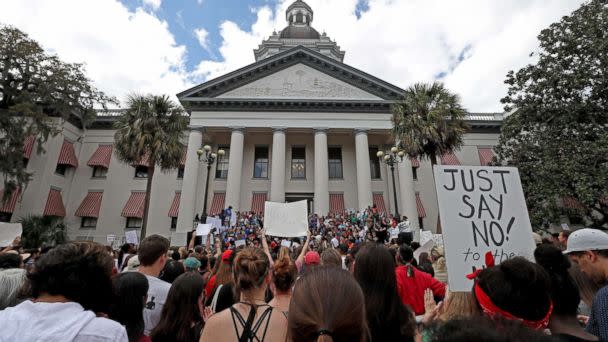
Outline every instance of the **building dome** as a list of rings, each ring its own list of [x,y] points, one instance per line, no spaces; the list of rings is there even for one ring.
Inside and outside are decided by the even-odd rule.
[[[283,29],[280,34],[280,38],[285,39],[320,39],[320,34],[313,28],[309,26],[300,26],[290,25]]]

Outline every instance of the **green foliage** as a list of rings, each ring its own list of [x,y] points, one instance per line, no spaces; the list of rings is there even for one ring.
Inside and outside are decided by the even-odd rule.
[[[23,231],[21,237],[22,244],[24,248],[38,248],[44,245],[57,245],[67,242],[66,226],[62,223],[60,219],[52,217],[35,215],[31,215],[21,219],[19,221],[22,225]]]
[[[608,6],[605,1],[595,0],[584,4],[570,15],[541,32],[539,36],[540,48],[536,64],[529,65],[516,72],[510,71],[505,82],[509,87],[507,96],[502,99],[507,111],[515,111],[504,121],[499,144],[495,150],[497,163],[518,166],[533,226],[544,229],[551,223],[558,223],[562,215],[583,217],[586,225],[598,228],[608,228]],[[561,202],[565,197],[581,203],[573,208],[567,208]]]
[[[401,100],[393,106],[393,134],[400,143],[400,147],[412,158],[418,157],[422,159],[430,158],[432,165],[436,164],[436,157],[459,149],[463,144],[463,135],[470,129],[464,120],[466,113],[460,102],[459,96],[450,92],[442,83],[435,82],[431,84],[417,83],[406,90]]]
[[[0,173],[4,175],[5,201],[15,188],[25,186],[31,179],[32,175],[25,170],[23,163],[23,144],[26,136],[35,136],[38,143],[37,153],[43,152],[42,145],[51,136],[57,134],[58,130],[52,117],[58,117],[66,120],[72,116],[78,117],[84,125],[88,124],[95,115],[94,106],[105,106],[109,103],[115,103],[114,99],[110,98],[92,86],[91,81],[87,78],[82,64],[62,62],[57,56],[46,53],[38,43],[16,28],[0,24],[0,156]]]
[[[163,171],[178,168],[185,148],[182,140],[190,120],[182,108],[171,100],[168,96],[142,95],[130,95],[127,101],[127,111],[113,124],[116,131],[114,138],[116,155],[122,162],[132,165],[141,160],[144,156],[148,156],[149,164],[144,215],[141,233],[141,238],[145,237],[150,197],[150,191],[155,169],[158,165]]]

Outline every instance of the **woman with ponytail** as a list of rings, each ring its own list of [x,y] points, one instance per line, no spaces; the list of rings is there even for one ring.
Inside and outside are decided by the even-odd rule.
[[[277,309],[283,313],[287,319],[288,315],[289,307],[292,293],[292,288],[296,280],[297,274],[297,269],[295,265],[291,260],[288,254],[285,254],[274,262],[274,270],[272,279],[272,283],[270,287],[274,298],[269,303],[269,305]]]
[[[265,293],[271,281],[270,268],[270,262],[267,256],[261,249],[248,247],[238,252],[234,260],[233,269],[233,276],[236,289],[240,294],[240,301],[229,308],[212,316],[206,324],[200,341],[211,341],[215,342],[230,341],[248,342],[277,341],[285,341],[286,333],[286,319],[284,315],[270,306],[264,301]]]
[[[553,245],[543,244],[537,247],[534,253],[536,263],[542,267],[549,275],[551,281],[550,294],[553,304],[553,312],[550,318],[548,327],[551,331],[553,335],[557,335],[564,341],[598,341],[597,337],[584,331],[577,319],[577,310],[581,300],[578,288],[570,274],[569,269],[571,265],[567,257],[563,254],[561,250]]]
[[[370,340],[366,320],[366,316],[364,297],[361,288],[349,272],[335,267],[327,267],[321,266],[299,278],[294,290],[289,308],[288,335],[289,340],[293,342],[330,342],[337,341],[360,342]]]

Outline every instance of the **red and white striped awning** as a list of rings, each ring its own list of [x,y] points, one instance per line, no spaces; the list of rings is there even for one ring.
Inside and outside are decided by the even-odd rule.
[[[373,204],[376,205],[378,212],[384,213],[386,212],[386,208],[384,198],[383,193],[374,193],[373,196]]]
[[[87,194],[76,211],[74,216],[81,217],[85,217],[98,218],[100,210],[102,200],[103,192],[99,191],[92,191]]]
[[[13,191],[10,198],[9,198],[3,205],[1,201],[4,195],[4,190],[0,190],[0,212],[5,213],[13,213],[19,198],[20,194],[20,190],[18,187],[17,189]]]
[[[567,196],[562,199],[563,204],[565,208],[572,209],[581,210],[585,210],[585,208],[582,203],[573,197]]]
[[[65,217],[66,213],[64,205],[62,199],[61,192],[60,190],[51,188],[48,195],[46,205],[43,214],[44,216],[48,216]]]
[[[24,141],[24,158],[29,160],[31,156],[33,149],[33,148],[35,141],[35,136],[30,136],[32,135],[28,136],[27,136]]]
[[[108,169],[110,164],[112,152],[112,145],[100,145],[88,161],[87,165],[92,167],[97,166],[101,166]]]
[[[420,163],[418,158],[410,158],[411,163],[412,167],[418,168],[419,166],[420,168]]]
[[[183,152],[182,158],[181,158],[180,162],[180,166],[184,167],[186,163],[187,153],[187,148],[185,148]]]
[[[265,203],[267,199],[267,193],[253,193],[252,199],[251,210],[252,211],[256,213],[264,212]]]
[[[334,194],[329,194],[329,212],[331,213],[340,214],[344,212],[345,211],[344,198],[342,193],[332,193]]]
[[[440,157],[442,166],[443,165],[460,165],[460,163],[458,159],[455,154],[451,153],[448,153],[441,156]]]
[[[416,203],[418,215],[418,217],[422,218],[426,217],[426,212],[421,200],[420,195],[419,193],[416,193]]]
[[[212,215],[217,215],[221,213],[224,208],[225,197],[225,193],[214,193],[212,203],[210,207],[209,214]]]
[[[58,160],[57,165],[68,165],[77,168],[78,166],[78,161],[75,152],[74,147],[72,143],[66,140],[64,140],[59,156]]]
[[[126,217],[139,218],[143,218],[144,212],[145,200],[146,192],[132,192],[129,198],[122,211],[121,216]]]
[[[150,153],[145,153],[147,154],[143,155],[141,159],[132,166],[138,167],[136,166],[142,166],[149,167],[149,161]]]
[[[176,192],[169,211],[168,216],[170,217],[174,217],[174,218],[178,217],[180,201],[181,199],[181,192]]]
[[[478,152],[480,161],[480,165],[484,166],[489,165],[493,158],[494,154],[492,148],[490,148],[478,147]]]

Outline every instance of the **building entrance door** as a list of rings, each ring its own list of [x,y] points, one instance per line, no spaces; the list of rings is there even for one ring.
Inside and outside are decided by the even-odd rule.
[[[310,215],[314,210],[314,194],[312,193],[286,193],[285,196],[285,200],[287,203],[296,202],[304,200],[308,201],[307,202],[308,214]]]

